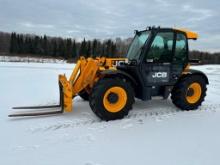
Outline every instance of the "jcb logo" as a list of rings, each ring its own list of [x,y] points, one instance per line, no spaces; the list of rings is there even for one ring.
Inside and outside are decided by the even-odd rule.
[[[167,76],[167,72],[156,72],[151,76],[154,78],[166,78]]]

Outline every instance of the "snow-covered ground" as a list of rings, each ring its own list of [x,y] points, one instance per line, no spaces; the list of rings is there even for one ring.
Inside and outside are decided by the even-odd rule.
[[[5,165],[70,165],[158,165],[220,165],[220,159],[219,155],[220,149],[220,66],[213,65],[198,66],[194,68],[204,71],[208,76],[210,82],[206,99],[202,106],[196,111],[192,111],[184,112],[179,110],[172,104],[170,99],[166,100],[154,100],[146,102],[136,100],[133,109],[125,119],[107,122],[100,121],[91,111],[88,102],[82,100],[78,97],[74,99],[74,112],[54,116],[13,119],[6,116],[12,112],[11,107],[16,106],[50,104],[58,102],[58,94],[57,75],[64,72],[68,77],[72,71],[73,65],[69,64],[50,64],[16,63],[0,63],[0,131],[0,164]]]
[[[35,63],[66,63],[66,61],[65,60],[50,58],[32,57],[26,56],[28,57],[12,56],[5,56],[1,54],[0,55],[0,62],[20,62]]]

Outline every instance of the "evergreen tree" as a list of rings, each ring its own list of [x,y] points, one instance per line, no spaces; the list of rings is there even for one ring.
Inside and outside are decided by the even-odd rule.
[[[117,59],[118,55],[116,54],[117,52],[116,43],[115,45],[112,41],[111,48],[111,56],[112,58],[116,57]]]
[[[97,41],[97,53],[96,57],[100,57],[102,53],[102,43],[99,41]]]
[[[41,49],[40,40],[41,40],[39,36],[35,36],[34,38],[33,45],[33,54],[37,54],[37,55],[41,54]]]
[[[111,49],[112,43],[110,39],[105,43],[106,45],[105,49],[106,47],[106,57],[111,57],[112,56],[111,51]]]
[[[18,45],[17,52],[18,54],[22,54],[23,52],[23,44],[24,46],[23,39],[23,35],[18,34],[16,38],[17,40],[17,47]]]
[[[24,53],[27,54],[29,53],[29,47],[28,38],[26,36],[24,39]]]
[[[75,40],[74,39],[72,46],[72,58],[75,59],[76,59],[78,55],[77,54],[77,49]]]
[[[61,57],[65,58],[65,47],[64,40],[60,39],[59,39],[58,44],[59,42],[58,49],[58,56]]]
[[[49,53],[48,44],[48,40],[46,35],[44,35],[43,40],[42,46],[43,52],[44,55],[48,55]]]
[[[57,42],[58,41],[54,40],[52,42],[52,55],[53,57],[57,57],[58,53],[57,55],[58,49]]]
[[[35,54],[35,49],[34,51],[35,46],[34,45],[34,39],[32,38],[27,39],[30,41],[28,41],[29,43],[29,51],[30,49],[29,53],[31,54]]]
[[[106,56],[105,47],[105,43],[102,43],[101,46],[101,54],[100,55],[101,57],[105,57]]]
[[[92,57],[94,57],[94,58],[98,56],[98,49],[97,51],[98,47],[98,42],[95,38],[93,41],[92,48]]]
[[[88,40],[87,44],[86,57],[90,57],[91,55],[91,42],[89,41]]]
[[[65,55],[66,59],[71,59],[72,57],[72,40],[71,39],[67,39],[66,42],[66,54]]]
[[[87,44],[85,38],[84,38],[83,42],[81,44],[79,54],[81,56],[85,56],[86,57],[87,48]]]
[[[11,34],[10,43],[10,53],[16,53],[17,49],[16,51],[16,33],[12,32]]]

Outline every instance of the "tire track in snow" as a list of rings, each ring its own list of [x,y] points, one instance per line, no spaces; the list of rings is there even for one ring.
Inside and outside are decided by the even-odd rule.
[[[176,108],[170,108],[165,110],[161,108],[160,107],[159,111],[155,110],[148,111],[142,110],[133,110],[129,112],[128,116],[127,116],[123,119],[120,120],[121,121],[128,119],[135,119],[140,123],[144,122],[143,121],[143,119],[155,117],[156,120],[159,121],[164,120],[162,119],[168,118],[179,113],[188,113],[192,112],[201,111],[216,112],[216,110],[220,109],[220,104],[215,104],[211,105],[205,105],[201,106],[198,110],[184,111],[181,110]],[[28,129],[28,131],[32,133],[50,131],[54,131],[62,129],[72,128],[76,128],[82,126],[90,126],[95,124],[98,126],[101,124],[107,125],[111,125],[115,122],[119,121],[119,120],[111,121],[108,122],[100,120],[99,118],[89,118],[87,117],[83,118],[77,119],[73,121],[62,122],[58,122],[54,124],[43,126],[45,125],[33,127]]]

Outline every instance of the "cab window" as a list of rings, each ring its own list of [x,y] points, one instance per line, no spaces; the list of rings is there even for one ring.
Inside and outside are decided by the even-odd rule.
[[[172,62],[172,56],[174,33],[172,32],[159,32],[155,37],[152,43],[149,51],[147,55],[146,61],[149,62]]]
[[[187,40],[185,35],[181,33],[177,33],[176,40],[176,45],[174,59],[175,62],[182,63],[186,60],[188,50],[187,52]]]

